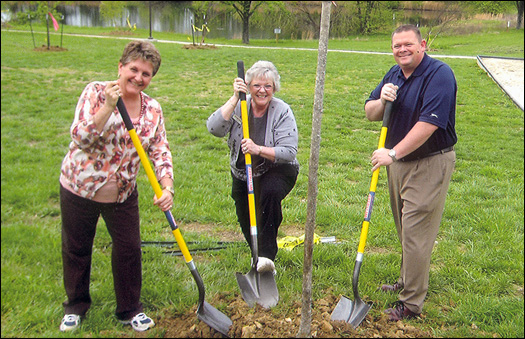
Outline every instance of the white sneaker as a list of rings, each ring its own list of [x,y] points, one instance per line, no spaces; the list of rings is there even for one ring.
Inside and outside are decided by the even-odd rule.
[[[142,332],[147,330],[155,326],[155,324],[153,320],[143,313],[139,313],[129,320],[118,320],[123,324],[131,324],[134,330]]]
[[[64,332],[66,331],[70,331],[74,330],[78,328],[80,324],[80,316],[75,314],[66,314],[63,318],[60,325],[60,331]]]
[[[266,272],[272,272],[275,276],[276,272],[274,263],[271,259],[264,257],[259,257],[258,259],[257,268],[257,272],[261,273]]]

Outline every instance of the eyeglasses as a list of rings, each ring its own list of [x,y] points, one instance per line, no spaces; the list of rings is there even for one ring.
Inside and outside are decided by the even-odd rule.
[[[258,91],[262,88],[264,88],[264,90],[268,92],[269,91],[273,90],[273,85],[269,85],[269,84],[262,86],[258,84],[254,84],[253,86],[252,84],[253,90],[254,88],[257,92]]]

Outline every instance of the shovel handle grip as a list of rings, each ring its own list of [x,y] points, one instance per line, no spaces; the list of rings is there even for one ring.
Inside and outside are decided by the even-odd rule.
[[[246,93],[243,92],[239,92],[239,96],[241,103],[241,113],[243,132],[243,138],[249,139],[249,128],[248,113],[246,99]],[[238,77],[244,80],[245,79],[244,68],[244,64],[242,60],[239,60],[237,63]],[[246,153],[246,165],[251,164],[251,154]]]
[[[237,61],[237,65],[238,77],[244,80],[245,80],[244,68],[244,64],[242,60]],[[239,92],[239,97],[241,101],[246,101],[246,93],[242,92]]]

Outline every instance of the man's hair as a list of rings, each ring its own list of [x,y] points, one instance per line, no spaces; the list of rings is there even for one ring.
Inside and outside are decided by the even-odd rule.
[[[422,36],[420,31],[418,27],[414,25],[410,24],[406,24],[406,25],[399,26],[399,27],[395,29],[395,30],[392,34],[392,39],[395,34],[403,32],[411,31],[415,33],[418,40],[420,43],[422,40]]]
[[[156,48],[151,42],[145,41],[138,41],[133,41],[127,44],[123,52],[120,62],[124,65],[128,64],[130,62],[140,59],[151,63],[153,67],[153,72],[152,76],[154,76],[157,72],[160,67],[161,62],[161,58],[160,54]]]

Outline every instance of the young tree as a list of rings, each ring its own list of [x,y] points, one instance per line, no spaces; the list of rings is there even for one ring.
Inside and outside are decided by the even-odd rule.
[[[304,250],[302,307],[301,312],[301,321],[299,330],[297,337],[311,337],[311,321],[312,317],[311,312],[313,244],[315,226],[318,186],[317,174],[319,159],[319,153],[321,137],[321,122],[323,110],[323,104],[328,42],[329,38],[330,18],[331,1],[323,1],[320,28],[317,71],[315,89],[312,125],[311,146],[309,169],[307,221],[306,219]]]
[[[217,14],[217,10],[215,10],[214,1],[193,1],[190,7],[194,15],[194,21],[192,29],[194,33],[196,30],[201,31],[201,45],[204,44],[206,35],[209,31],[208,25],[208,21],[212,21]]]
[[[64,2],[58,1],[54,2],[48,1],[35,1],[34,4],[36,4],[36,9],[25,13],[21,12],[17,13],[17,21],[22,23],[35,18],[40,20],[46,24],[47,30],[47,49],[50,50],[50,41],[49,26],[50,22],[49,13],[50,13],[56,18],[61,18],[62,14],[55,9]]]
[[[468,6],[466,2],[460,1],[445,1],[441,2],[435,2],[442,5],[436,9],[437,16],[433,19],[428,21],[427,25],[428,27],[428,31],[425,37],[424,37],[427,42],[427,49],[431,51],[431,45],[435,40],[445,29],[448,25],[454,22],[458,21],[464,17],[469,15]]]

